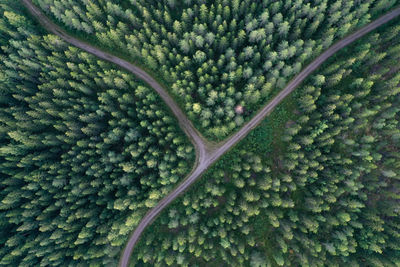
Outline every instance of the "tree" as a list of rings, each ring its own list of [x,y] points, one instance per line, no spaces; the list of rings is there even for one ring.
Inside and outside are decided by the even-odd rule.
[[[201,112],[201,107],[199,103],[195,103],[194,105],[193,103],[193,111],[198,114]]]

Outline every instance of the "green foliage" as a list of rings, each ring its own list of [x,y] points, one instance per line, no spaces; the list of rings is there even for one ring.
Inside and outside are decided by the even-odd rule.
[[[345,56],[336,58],[308,80],[306,84],[245,140],[213,166],[199,183],[173,203],[146,232],[132,259],[139,266],[365,266],[397,266],[400,258],[399,185],[400,162],[399,145],[399,30],[398,26],[376,34],[348,49]],[[189,170],[194,157],[192,148],[155,93],[125,72],[67,45],[57,37],[40,33],[14,1],[4,0],[0,5],[0,137],[0,227],[0,266],[115,266],[128,236],[148,209],[154,206]],[[101,45],[127,54],[131,59],[139,60],[170,82],[171,92],[179,99],[190,118],[210,136],[220,140],[237,128],[311,59],[339,38],[370,21],[371,17],[391,8],[397,1],[372,0],[362,1],[240,1],[236,0],[200,1],[81,1],[37,0],[41,7],[71,30],[94,36]],[[243,113],[235,110],[243,106]]]
[[[0,3],[0,106],[0,223],[0,266],[106,266],[115,265],[120,251],[129,235],[148,208],[153,206],[176,185],[179,180],[189,172],[194,158],[193,148],[180,130],[176,121],[167,110],[155,92],[137,81],[132,76],[73,47],[69,46],[53,35],[43,35],[36,31],[31,22],[18,8],[19,3],[10,0]]]
[[[286,108],[295,112],[289,121],[277,122],[274,114],[240,144],[217,163],[195,187],[174,202],[147,231],[136,249],[132,259],[139,266],[164,266],[165,255],[173,255],[174,259],[181,259],[179,266],[343,266],[347,264],[351,266],[396,266],[400,258],[399,179],[399,148],[400,115],[398,63],[400,59],[396,49],[399,45],[398,27],[392,25],[380,34],[373,34],[350,47],[343,56],[334,58],[304,84],[293,99],[294,105],[285,104]],[[281,140],[270,140],[275,131],[282,131]],[[265,140],[254,145],[255,140],[262,140],[263,135]],[[167,241],[170,246],[159,247]],[[272,131],[269,127],[281,127]]]
[[[71,31],[93,37],[98,44],[109,49],[118,50],[132,60],[138,61],[159,74],[169,83],[170,90],[195,124],[207,137],[222,140],[238,128],[241,124],[235,122],[251,118],[262,104],[266,102],[296,74],[300,71],[302,66],[341,37],[367,23],[378,14],[391,8],[398,1],[374,0],[353,1],[334,0],[301,1],[254,1],[250,0],[178,1],[141,0],[137,1],[88,1],[36,0],[43,10]],[[236,113],[235,108],[238,104],[245,108],[245,114]],[[193,107],[198,104],[201,108],[193,112]]]

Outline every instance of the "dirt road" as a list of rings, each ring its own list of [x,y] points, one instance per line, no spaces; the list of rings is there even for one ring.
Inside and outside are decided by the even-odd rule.
[[[197,164],[189,176],[169,194],[165,197],[143,217],[141,221],[130,238],[128,243],[125,248],[120,261],[120,266],[125,267],[129,265],[130,258],[133,248],[139,239],[145,228],[159,215],[161,211],[198,179],[205,170],[242,139],[264,119],[282,100],[292,92],[314,71],[323,63],[339,50],[380,26],[390,21],[400,15],[400,7],[384,15],[333,45],[313,61],[304,69],[272,100],[235,134],[212,150],[207,149],[206,141],[197,131],[192,124],[174,101],[168,94],[165,89],[143,70],[136,66],[124,60],[100,50],[84,42],[70,36],[45,17],[37,7],[29,0],[21,0],[25,5],[47,30],[57,35],[69,43],[86,51],[102,59],[112,62],[129,71],[150,85],[158,93],[173,112],[177,118],[181,127],[194,143],[197,153]]]
[[[166,104],[171,110],[178,120],[180,126],[191,140],[196,149],[198,161],[205,156],[207,148],[207,142],[195,128],[177,104],[162,86],[152,77],[142,69],[127,61],[103,51],[85,42],[70,36],[62,29],[47,18],[38,7],[33,4],[31,0],[22,0],[23,3],[34,17],[38,20],[45,29],[50,32],[55,34],[68,43],[85,51],[94,55],[99,58],[113,63],[132,73],[137,77],[145,82],[155,90],[159,94]]]

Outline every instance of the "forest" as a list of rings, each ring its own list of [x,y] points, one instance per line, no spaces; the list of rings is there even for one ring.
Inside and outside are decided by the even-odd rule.
[[[375,33],[355,44],[341,55],[326,64],[306,82],[284,106],[286,110],[278,110],[241,143],[209,170],[203,179],[162,214],[159,220],[147,230],[133,256],[134,266],[343,266],[397,267],[400,262],[400,182],[400,71],[400,26],[399,21],[379,34]],[[280,126],[283,132],[279,140],[273,140],[265,134],[273,135]],[[276,120],[281,116],[290,117],[287,121]]]
[[[132,228],[148,209],[152,207],[178,183],[190,170],[194,162],[194,149],[179,127],[175,119],[165,107],[157,94],[130,74],[64,43],[57,37],[43,33],[21,10],[21,4],[12,0],[0,3],[0,29],[0,82],[1,86],[0,133],[1,138],[0,153],[0,226],[0,266],[75,266],[89,262],[93,265],[116,265],[118,254]]]
[[[131,266],[346,266],[399,267],[400,260],[400,20],[396,19],[341,51],[322,66],[288,97],[252,132],[211,167],[196,184],[174,201],[146,230],[133,251]],[[190,173],[196,161],[195,150],[174,116],[154,90],[130,73],[66,43],[58,37],[48,33],[27,12],[19,1],[1,0],[0,5],[0,226],[0,266],[117,266],[129,236],[149,209],[153,207]],[[336,41],[380,16],[400,3],[396,0],[281,0],[277,1],[223,0],[160,0],[83,0],[34,0],[36,4],[53,20],[70,34],[143,67],[163,84],[199,130],[211,141],[220,141],[235,132],[312,60]]]
[[[193,1],[159,0],[112,1],[34,0],[37,4],[63,26],[80,36],[90,36],[91,42],[138,62],[159,75],[190,118],[204,135],[214,140],[221,140],[228,136],[254,115],[256,111],[290,80],[309,61],[334,42],[353,30],[364,25],[379,14],[390,9],[398,0],[374,0],[352,1],[336,0],[332,1],[324,0],[309,1],[301,0],[270,1],[208,0]],[[238,112],[236,107],[242,107]]]

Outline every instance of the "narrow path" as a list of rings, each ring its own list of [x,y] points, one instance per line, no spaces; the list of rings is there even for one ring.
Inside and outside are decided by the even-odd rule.
[[[160,95],[176,116],[181,126],[194,143],[197,153],[197,165],[185,180],[145,215],[131,236],[128,243],[125,248],[120,261],[120,266],[124,267],[128,267],[133,248],[139,239],[144,230],[160,213],[163,209],[167,206],[200,177],[202,173],[216,161],[225,153],[242,139],[264,119],[282,100],[292,92],[313,72],[323,63],[339,50],[348,45],[375,29],[400,15],[400,7],[384,15],[336,43],[319,56],[304,69],[273,99],[247,123],[236,133],[213,150],[207,150],[205,139],[200,135],[178,106],[161,85],[156,82],[151,76],[141,69],[128,62],[117,57],[102,51],[82,41],[76,39],[68,35],[62,30],[43,15],[39,9],[29,0],[21,0],[29,10],[41,23],[46,29],[62,38],[69,43],[99,57],[100,58],[114,63],[129,71],[150,85]]]
[[[206,139],[198,132],[177,104],[162,86],[152,77],[142,69],[132,64],[127,61],[103,51],[85,42],[68,35],[65,31],[48,19],[37,6],[33,4],[31,0],[21,0],[30,13],[32,15],[39,21],[46,30],[58,36],[65,41],[70,44],[96,56],[97,57],[115,64],[132,73],[137,77],[145,82],[157,92],[176,117],[180,125],[195,147],[196,151],[196,165],[205,158],[208,149],[209,150]]]

